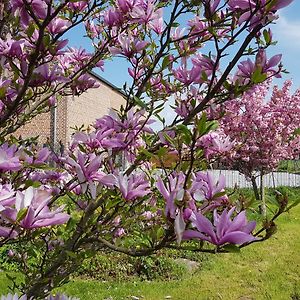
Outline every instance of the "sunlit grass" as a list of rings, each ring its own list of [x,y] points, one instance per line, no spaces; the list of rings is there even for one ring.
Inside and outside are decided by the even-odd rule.
[[[162,282],[143,282],[116,284],[76,280],[68,284],[63,290],[82,299],[105,299],[111,297],[115,299],[127,299],[134,295],[149,300],[165,299],[166,295],[176,299],[196,300],[201,299],[223,299],[227,300],[234,299],[300,299],[300,205],[290,213],[282,216],[278,221],[278,233],[267,241],[260,244],[255,244],[243,249],[240,254],[233,253],[214,256],[203,265],[202,269],[182,281]]]

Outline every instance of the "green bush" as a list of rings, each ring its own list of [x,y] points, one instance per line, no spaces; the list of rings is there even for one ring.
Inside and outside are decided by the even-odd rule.
[[[154,255],[146,257],[129,257],[123,254],[109,253],[100,253],[93,257],[85,260],[77,272],[75,276],[78,276],[82,278],[91,278],[103,281],[112,281],[110,280],[118,281],[134,279],[138,278],[144,280],[165,280],[178,279],[182,277],[187,273],[185,268],[180,264],[176,263],[173,258],[166,255]]]

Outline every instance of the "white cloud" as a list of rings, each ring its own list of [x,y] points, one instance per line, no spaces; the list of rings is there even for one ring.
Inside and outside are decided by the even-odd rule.
[[[290,20],[285,16],[281,15],[277,22],[276,21],[277,24],[273,27],[273,31],[275,39],[278,40],[278,45],[280,48],[298,51],[299,53],[300,49],[300,21],[298,20]]]

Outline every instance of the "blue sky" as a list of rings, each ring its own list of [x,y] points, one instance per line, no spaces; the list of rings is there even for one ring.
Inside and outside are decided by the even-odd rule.
[[[300,87],[300,0],[294,0],[291,5],[281,10],[280,11],[280,17],[277,21],[277,24],[272,27],[275,40],[279,43],[275,46],[274,46],[270,53],[283,53],[283,59],[282,59],[284,66],[290,73],[286,75],[284,75],[284,79],[292,79],[294,83],[294,87],[296,88]]]
[[[291,72],[288,74],[284,74],[283,79],[292,79],[294,83],[294,89],[300,86],[300,0],[294,0],[291,5],[279,11],[280,17],[276,22],[278,23],[272,27],[274,39],[278,41],[278,44],[268,50],[269,55],[273,55],[279,53],[283,54],[283,60],[284,68]],[[105,72],[100,74],[102,76],[117,86],[122,87],[125,81],[129,79],[130,81],[127,71],[127,65],[124,60],[120,59],[111,62],[106,62],[105,67]],[[71,32],[68,36],[71,45],[78,47],[80,45],[90,50],[91,50],[89,40],[83,38],[84,31],[78,27],[75,31]],[[280,84],[283,80],[276,80],[275,83]]]

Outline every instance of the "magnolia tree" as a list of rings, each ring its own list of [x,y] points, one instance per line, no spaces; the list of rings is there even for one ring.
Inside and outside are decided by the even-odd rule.
[[[291,81],[286,81],[282,89],[274,86],[269,102],[267,99],[270,92],[271,80],[269,80],[264,83],[256,86],[239,98],[228,101],[221,111],[224,115],[220,122],[221,131],[225,134],[233,146],[227,153],[226,161],[231,167],[236,169],[252,181],[254,191],[256,199],[264,201],[263,192],[263,175],[276,170],[280,161],[284,160],[297,158],[299,155],[300,140],[298,134],[297,135],[300,122],[300,91],[298,90],[293,94],[290,93]],[[256,181],[256,177],[260,177],[260,191],[258,188]]]
[[[255,230],[255,221],[247,222],[245,211],[241,211],[226,195],[224,178],[215,179],[206,170],[212,158],[230,147],[230,142],[213,132],[218,125],[204,111],[212,111],[215,106],[239,95],[269,77],[281,75],[280,55],[266,59],[266,48],[273,44],[271,31],[266,27],[277,19],[277,10],[289,4],[293,0],[163,1],[143,0],[91,1],[47,0],[3,0],[0,5],[0,72],[1,76],[0,97],[0,167],[1,173],[0,206],[1,215],[0,244],[11,248],[9,255],[24,274],[24,280],[13,284],[24,297],[39,299],[47,297],[53,288],[62,285],[82,261],[97,251],[116,251],[135,256],[147,255],[167,247],[213,253],[226,252],[269,238],[274,220],[285,210],[286,201],[282,198],[277,213],[259,229]],[[95,86],[95,81],[89,77],[88,71],[94,68],[104,71],[105,60],[115,58],[127,60],[131,83],[124,86],[124,104],[120,109],[95,121],[92,131],[82,131],[75,134],[69,148],[62,157],[46,148],[40,148],[28,140],[16,140],[12,135],[18,128],[38,114],[47,111],[68,94],[79,94]],[[84,26],[94,48],[94,53],[69,47],[64,35],[77,26]],[[175,98],[174,110],[176,117],[168,124],[163,117],[164,109],[170,97]],[[161,130],[155,133],[150,126],[155,120],[161,124]],[[176,159],[169,161],[171,153]]]

